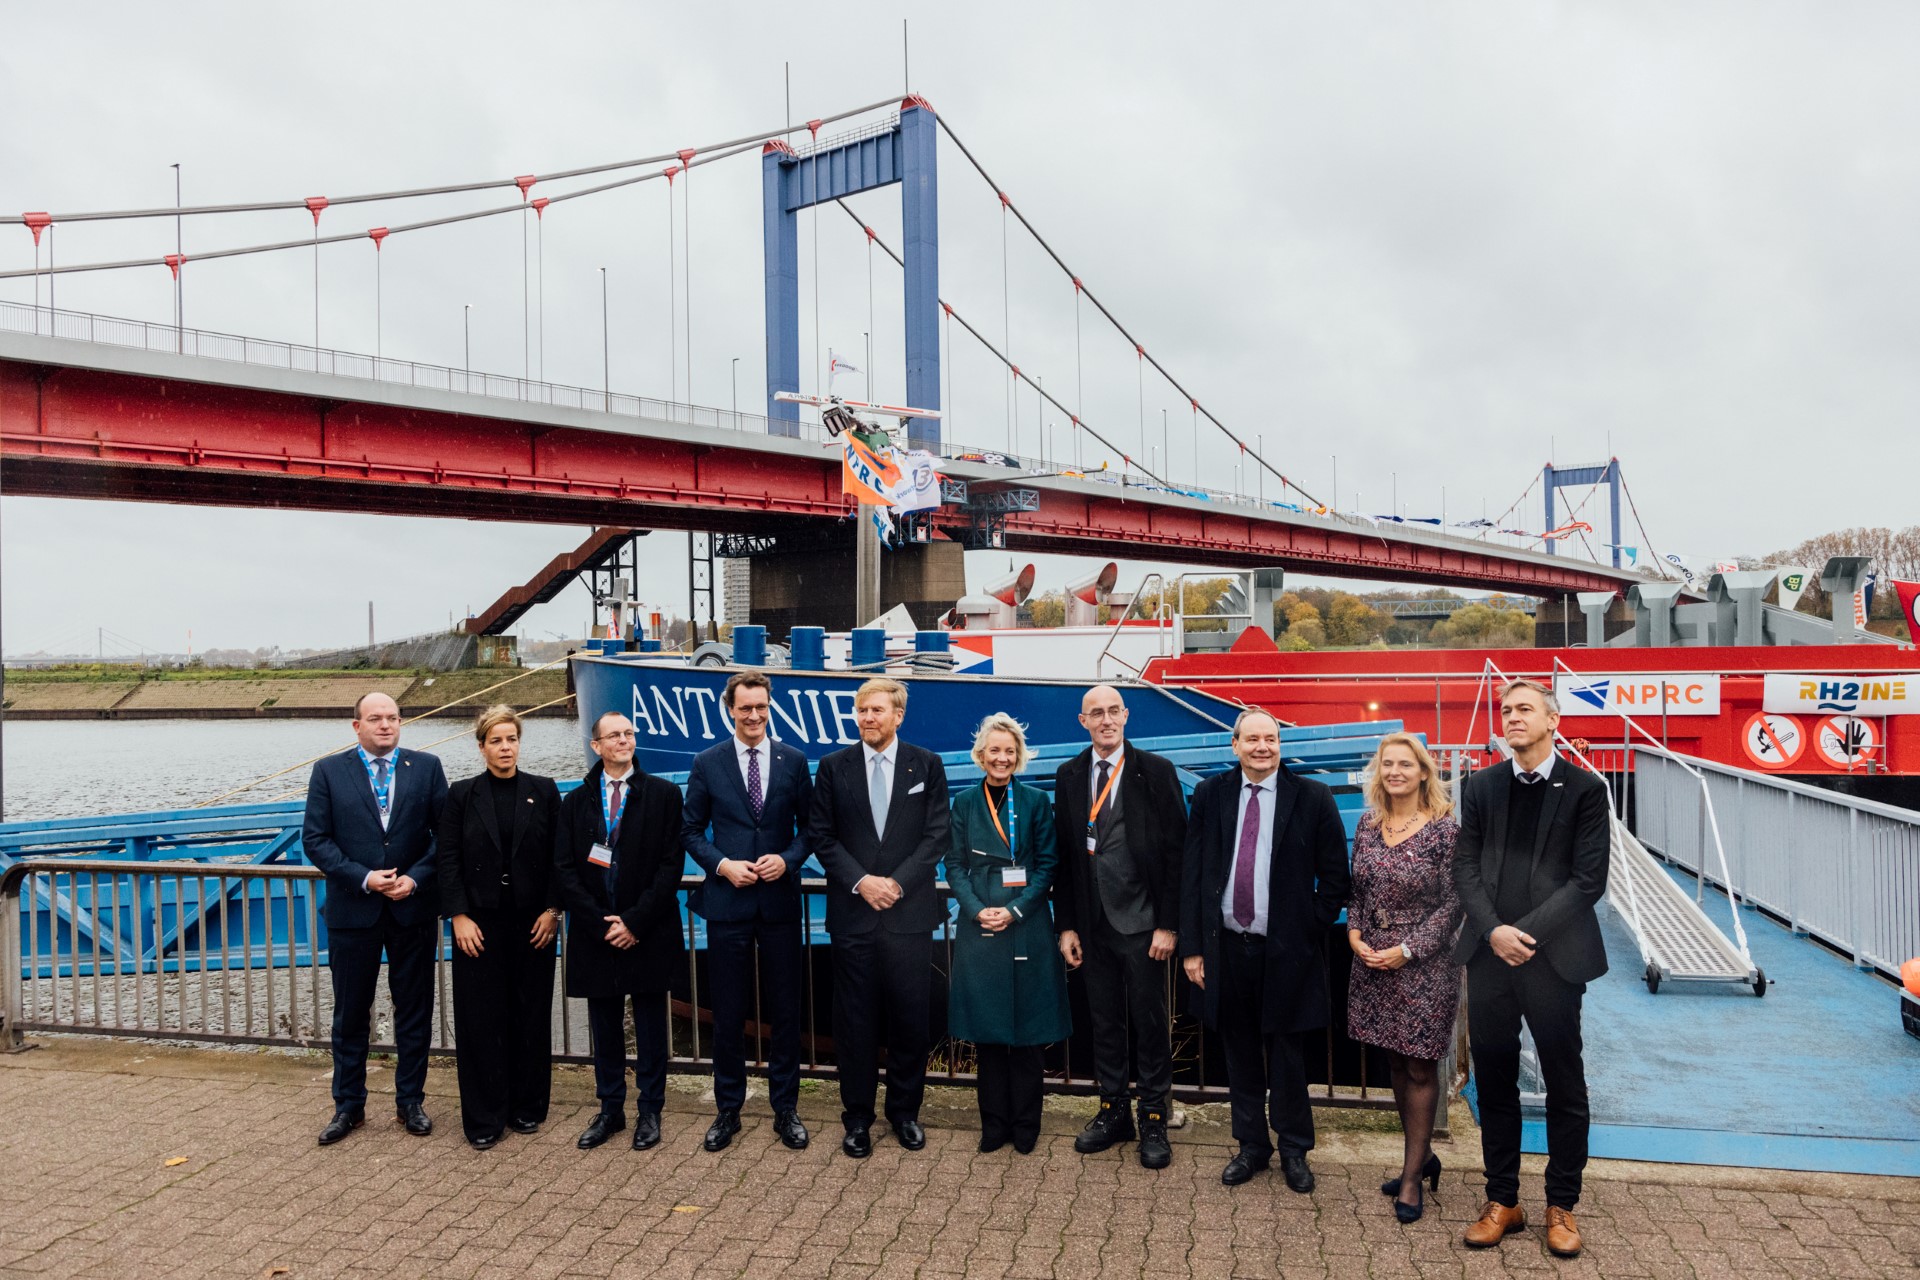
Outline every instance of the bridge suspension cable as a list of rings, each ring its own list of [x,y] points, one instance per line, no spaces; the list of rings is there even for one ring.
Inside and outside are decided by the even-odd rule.
[[[328,198],[329,206],[396,200],[504,188],[519,187],[523,193],[534,184],[589,176],[678,160],[682,154],[678,151],[545,173]],[[212,214],[310,209],[306,198],[276,201],[256,201],[225,204],[50,214],[53,223],[189,216]],[[758,145],[791,132],[797,126],[789,123],[778,128],[697,148],[701,153]],[[898,100],[890,96],[877,102],[845,110],[823,118],[819,123],[830,123],[893,105]]]
[[[1276,468],[1197,400],[1155,357],[1145,352],[1144,347],[1066,263],[1060,255],[1016,206],[954,131],[948,121],[935,109],[934,116],[940,127],[972,166],[994,191],[1005,211],[1011,213],[1062,271],[1086,294],[1087,299],[1123,337],[1133,344],[1139,356],[1151,364],[1174,389],[1188,399],[1197,417],[1203,415],[1246,455],[1250,456],[1285,485],[1317,505],[1322,505],[1319,500]]]
[[[1017,366],[979,330],[943,299],[939,304],[949,323],[956,321],[990,353],[1010,370],[1011,377],[1008,385],[1023,380],[1034,386],[1040,397],[1070,419],[1077,430],[1084,430],[1118,456],[1126,463],[1156,483],[1171,488],[1170,484],[1072,412]],[[834,200],[868,236],[870,243],[876,244],[898,265],[905,269],[902,257],[875,232],[842,199]],[[949,339],[949,360],[951,356],[951,343]]]

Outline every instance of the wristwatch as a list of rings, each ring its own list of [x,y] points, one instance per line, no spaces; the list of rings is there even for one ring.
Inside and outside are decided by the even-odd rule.
[[[1399,949],[1405,960],[1410,962],[1415,958],[1409,947],[1404,942],[1399,945]]]

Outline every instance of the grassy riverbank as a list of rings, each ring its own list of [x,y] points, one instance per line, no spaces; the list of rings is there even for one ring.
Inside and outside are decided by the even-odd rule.
[[[7,716],[18,719],[89,719],[228,718],[347,719],[356,698],[369,691],[387,692],[409,717],[438,709],[455,716],[499,701],[539,716],[566,716],[574,713],[566,693],[564,670],[477,669],[437,673],[410,671],[164,670],[135,670],[103,666],[7,671],[4,704]]]

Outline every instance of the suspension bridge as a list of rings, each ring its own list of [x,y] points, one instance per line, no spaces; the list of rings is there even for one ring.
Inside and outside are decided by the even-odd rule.
[[[912,417],[907,436],[939,458],[946,500],[895,558],[950,562],[964,547],[1109,556],[1117,543],[1139,557],[1218,566],[1278,565],[1319,574],[1562,597],[1584,591],[1620,591],[1647,575],[1620,564],[1619,464],[1548,475],[1544,533],[1512,528],[1514,507],[1494,521],[1370,514],[1319,499],[1272,459],[1268,445],[1296,435],[1282,424],[1225,423],[1095,292],[925,100],[911,96],[695,148],[584,168],[359,195],[19,216],[34,245],[34,267],[0,271],[0,279],[33,278],[34,304],[0,303],[0,450],[12,494],[682,529],[728,535],[723,554],[837,554],[851,548],[852,506],[822,424],[780,394],[830,390],[817,349],[810,370],[801,361],[800,213],[839,206],[847,233],[901,271],[905,403],[932,411],[951,401],[955,336],[989,354],[1005,390],[1005,439],[968,420]],[[544,230],[555,206],[650,182],[667,185],[670,237],[677,189],[685,246],[669,245],[673,347],[665,398],[545,380]],[[510,216],[536,233],[523,247],[524,361],[519,375],[402,360],[385,352],[379,261],[394,241],[463,221]],[[692,177],[699,167],[757,155],[761,166],[766,384],[760,413],[692,404],[692,340]],[[203,260],[305,251],[314,257],[314,343],[291,343],[185,326],[182,283]],[[311,215],[311,237],[111,261],[55,261],[54,231],[95,221],[192,218],[279,210]],[[938,174],[945,153],[981,179],[1002,218],[1002,334],[952,301],[941,275]],[[1006,308],[1005,237],[1017,225],[1059,270],[1074,298],[1073,368],[1046,376],[1016,360]],[[355,241],[375,258],[375,350],[360,353],[321,346],[321,248]],[[170,271],[175,314],[161,321],[60,309],[56,284],[74,273]],[[1138,425],[1086,417],[1083,313],[1134,356]],[[1559,554],[1590,526],[1553,527],[1552,494],[1574,478],[1612,486],[1613,556]],[[356,205],[493,191],[512,192],[507,204],[322,236],[322,221]],[[849,199],[897,185],[903,234],[897,247],[859,217]],[[1186,404],[1187,423],[1162,422],[1162,444],[1147,444],[1146,386]],[[1195,460],[1192,484],[1171,480],[1176,424]],[[1202,442],[1232,462],[1209,473],[1199,460]],[[1034,448],[1020,436],[1021,400],[1031,405]],[[1068,430],[1065,445],[1041,426],[1050,413]]]

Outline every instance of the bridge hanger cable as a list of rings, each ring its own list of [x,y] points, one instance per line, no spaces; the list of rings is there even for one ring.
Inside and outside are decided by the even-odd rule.
[[[1642,541],[1654,561],[1655,567],[1664,581],[1670,577],[1667,571],[1668,562],[1660,556],[1653,547],[1624,474],[1624,470],[1619,470],[1619,476],[1622,489],[1626,495],[1636,526],[1640,532]]]
[[[1020,369],[978,329],[948,303],[943,300],[939,303],[950,322],[956,321],[987,350],[1011,371],[1010,386],[1017,380],[1024,380],[1035,386],[1038,393],[1044,400],[1070,419],[1078,429],[1084,430],[1131,467],[1156,483],[1171,488],[1170,483],[1133,458],[1124,450],[1067,409]],[[898,253],[867,226],[864,222],[841,198],[834,200],[891,259],[904,268],[904,261]]]
[[[668,153],[539,174],[329,198],[327,207],[516,187],[527,188],[541,182],[553,182],[680,160],[683,153],[677,150]],[[51,214],[54,223],[164,217],[169,218],[213,214],[311,209],[305,198],[281,201],[259,201],[228,204]],[[756,146],[791,133],[796,126],[790,125],[696,148],[701,153]],[[890,97],[824,117],[817,123],[831,123],[897,104],[897,96]]]
[[[1203,415],[1244,453],[1252,457],[1269,473],[1316,505],[1324,505],[1310,493],[1268,462],[1197,400],[1158,360],[1144,351],[1144,347],[1090,290],[1082,282],[1079,287],[1096,308],[1120,334],[1135,346],[1137,353],[1154,367],[1173,388],[1189,400],[1197,415]],[[1012,214],[1063,272],[1076,281],[1080,279],[1010,199],[938,111],[934,111],[935,120],[968,161],[995,192],[1006,211]]]

